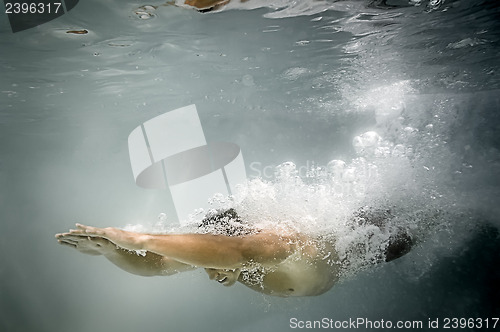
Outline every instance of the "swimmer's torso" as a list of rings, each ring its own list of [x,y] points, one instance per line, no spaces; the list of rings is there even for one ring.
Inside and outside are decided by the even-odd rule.
[[[215,280],[226,286],[231,286],[237,281],[256,291],[275,296],[309,296],[318,295],[327,291],[338,281],[340,268],[338,256],[335,250],[333,243],[302,234],[297,233],[293,230],[284,228],[278,233],[272,229],[249,227],[232,208],[225,211],[218,211],[213,214],[209,214],[201,221],[200,229],[205,228],[205,231],[213,232],[213,227],[218,228],[217,232],[221,232],[231,236],[244,236],[260,233],[273,233],[277,236],[289,236],[295,239],[298,244],[295,252],[285,259],[274,264],[270,263],[264,266],[250,262],[243,267],[233,270],[205,269],[210,279]]]
[[[246,270],[242,269],[238,281],[252,289],[269,295],[286,297],[291,296],[312,296],[321,294],[327,291],[338,281],[339,277],[340,267],[338,263],[337,255],[332,245],[328,243],[321,249],[315,248],[302,248],[282,262],[275,266],[271,267],[257,267]],[[315,251],[304,254],[303,250],[308,251]]]
[[[269,295],[286,297],[293,296],[312,296],[321,294],[329,290],[339,279],[340,266],[337,254],[332,243],[307,240],[291,255],[284,260],[274,265],[270,264],[264,265],[250,263],[240,268],[232,270],[205,269],[211,280],[215,280],[226,286],[231,286],[237,281],[254,290]]]

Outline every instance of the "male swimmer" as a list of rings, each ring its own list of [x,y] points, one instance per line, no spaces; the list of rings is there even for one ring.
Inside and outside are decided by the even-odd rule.
[[[77,228],[66,233],[55,234],[59,243],[72,247],[83,253],[93,255],[102,255],[118,267],[130,273],[143,276],[164,276],[204,267],[210,279],[229,287],[237,281],[254,290],[265,294],[284,297],[293,296],[312,296],[321,294],[327,291],[338,281],[340,273],[346,262],[339,259],[333,243],[322,238],[308,236],[289,229],[253,229],[244,223],[232,208],[226,211],[209,214],[200,223],[199,228],[220,230],[211,233],[169,234],[145,234],[126,231],[111,227],[100,228],[76,224]],[[389,261],[408,253],[412,243],[411,238],[403,233],[391,239],[381,260]],[[383,220],[375,216],[372,223],[377,226]],[[145,255],[139,255],[136,251],[144,251]]]

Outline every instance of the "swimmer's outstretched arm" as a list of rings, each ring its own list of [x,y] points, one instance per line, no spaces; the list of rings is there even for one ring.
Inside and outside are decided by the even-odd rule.
[[[251,262],[273,266],[284,260],[296,250],[299,242],[296,236],[280,235],[267,232],[263,232],[242,237],[205,234],[171,234],[161,235],[137,233],[125,231],[115,228],[99,228],[77,224],[77,229],[57,236],[62,237],[70,236],[95,237],[101,237],[109,240],[120,247],[130,250],[145,250],[149,252],[168,257],[176,261],[193,266],[218,269],[234,269],[242,267]]]
[[[63,234],[57,234],[56,236],[61,244],[74,248],[83,253],[91,255],[102,255],[119,268],[133,274],[143,276],[171,275],[180,272],[195,269],[195,267],[185,264],[151,252],[147,252],[143,255],[140,255],[135,252],[118,247],[114,243],[107,239],[101,237],[79,236],[75,236],[68,233]]]

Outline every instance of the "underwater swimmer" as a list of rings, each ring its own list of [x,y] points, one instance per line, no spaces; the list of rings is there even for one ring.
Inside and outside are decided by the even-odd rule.
[[[76,224],[77,228],[66,233],[55,234],[59,243],[72,247],[83,253],[91,255],[102,255],[118,267],[130,273],[143,276],[170,275],[199,268],[204,268],[210,279],[229,287],[238,281],[256,291],[270,295],[286,297],[291,296],[312,296],[321,294],[329,290],[338,280],[343,264],[339,259],[332,242],[287,230],[265,229],[255,230],[243,223],[233,209],[224,211],[207,215],[200,223],[200,229],[216,226],[225,230],[223,233],[156,234],[145,234],[126,231],[111,227],[100,228]],[[411,246],[410,238],[402,236],[394,239],[387,247],[385,260],[388,261],[406,254]]]

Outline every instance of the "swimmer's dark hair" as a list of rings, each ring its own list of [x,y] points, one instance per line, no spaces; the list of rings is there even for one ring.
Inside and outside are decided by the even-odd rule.
[[[410,252],[411,249],[414,244],[412,237],[403,229],[399,229],[398,232],[390,237],[389,242],[384,252],[385,258],[383,259],[387,262],[394,260],[401,257]],[[384,229],[389,220],[393,218],[394,216],[391,209],[377,209],[366,207],[361,207],[354,215],[356,221],[361,225],[369,224]]]
[[[199,222],[198,228],[205,230],[207,232],[227,235],[230,236],[240,236],[247,235],[253,233],[252,229],[244,222],[241,219],[237,213],[233,208],[226,210],[215,210],[208,213],[207,214],[204,219]]]

